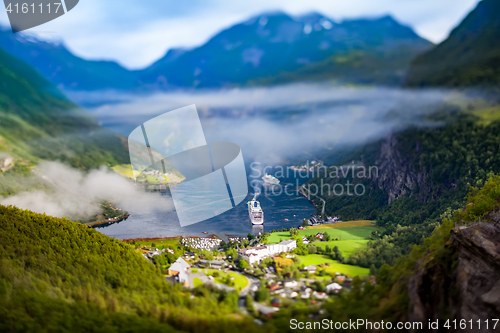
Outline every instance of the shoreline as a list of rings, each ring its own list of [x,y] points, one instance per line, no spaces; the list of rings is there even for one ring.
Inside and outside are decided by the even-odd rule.
[[[184,237],[182,236],[174,236],[170,237],[166,237],[160,238],[155,237],[151,238],[144,237],[125,239],[120,240],[124,242],[141,241],[158,241],[176,239],[181,239]]]
[[[90,223],[86,224],[88,227],[92,227],[105,226],[120,222],[127,219],[129,216],[130,218],[130,214],[128,214],[126,215],[115,220],[116,219],[111,220],[107,220],[103,221]]]
[[[216,239],[220,239],[217,235],[213,234],[212,235],[200,236],[178,236],[158,237],[142,237],[134,238],[122,239],[121,241],[125,242],[140,241],[148,241],[146,242],[155,241],[160,241],[177,239],[190,238],[203,238]]]

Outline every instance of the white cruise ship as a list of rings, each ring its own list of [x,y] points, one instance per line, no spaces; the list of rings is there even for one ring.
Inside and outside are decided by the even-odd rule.
[[[263,179],[265,184],[272,185],[278,185],[280,182],[277,178],[271,175],[268,175],[267,173],[261,178]]]
[[[247,203],[248,207],[249,215],[251,221],[253,225],[262,225],[264,221],[264,215],[259,202],[255,198],[253,199]]]

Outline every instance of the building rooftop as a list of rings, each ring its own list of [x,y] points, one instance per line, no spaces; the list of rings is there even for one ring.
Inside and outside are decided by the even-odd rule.
[[[201,263],[205,263],[215,265],[221,265],[225,264],[225,262],[221,260],[200,260]]]
[[[182,257],[179,257],[169,268],[169,270],[181,272],[181,271],[185,271],[187,269],[191,267]]]
[[[292,244],[296,242],[295,240],[284,240],[279,243],[281,245],[288,245]]]

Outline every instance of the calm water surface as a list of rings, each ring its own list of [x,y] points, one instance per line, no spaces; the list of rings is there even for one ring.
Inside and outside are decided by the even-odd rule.
[[[109,236],[121,239],[184,236],[205,236],[204,232],[221,236],[227,235],[234,236],[245,236],[249,233],[255,234],[262,231],[261,226],[252,226],[248,215],[247,202],[252,199],[253,193],[251,189],[249,196],[233,209],[211,219],[189,226],[181,227],[175,212],[142,212],[136,213],[132,211],[129,219],[107,226],[95,229]],[[263,228],[265,232],[283,228],[298,227],[302,222],[304,218],[309,218],[311,214],[316,213],[316,208],[305,198],[295,193],[296,183],[291,179],[281,178],[282,190],[288,183],[288,193],[294,193],[290,196],[276,188],[274,192],[270,191],[265,196],[264,192],[258,197],[265,216]],[[170,200],[169,196],[165,195],[165,200]]]

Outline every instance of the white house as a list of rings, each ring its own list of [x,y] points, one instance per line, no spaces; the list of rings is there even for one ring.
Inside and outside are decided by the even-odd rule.
[[[298,295],[299,294],[295,291],[289,290],[285,291],[281,294],[281,297],[292,298],[296,298]]]
[[[314,265],[307,265],[309,266],[305,266],[303,270],[304,271],[306,271],[312,274],[314,274],[316,271],[316,266]]]
[[[281,246],[277,243],[273,243],[275,244],[270,244],[266,245],[270,254],[271,255],[273,256],[277,254],[281,253]]]
[[[290,288],[294,288],[298,286],[298,284],[297,280],[293,279],[287,279],[289,280],[285,280],[284,285],[285,287]]]
[[[335,293],[341,290],[343,288],[337,283],[333,283],[326,286],[326,292],[329,293]]]
[[[262,260],[265,258],[276,255],[280,253],[293,251],[296,247],[296,240],[285,240],[276,244],[260,245],[255,247],[242,249],[238,251],[240,256],[249,261],[250,264],[253,264]]]
[[[294,250],[297,246],[297,244],[295,240],[284,240],[277,244],[281,246],[282,250],[282,252],[290,252]]]
[[[168,272],[168,274],[171,275],[176,276],[178,280],[178,282],[184,285],[188,285],[189,281],[187,273],[188,270],[191,266],[181,257],[180,257],[169,267]]]
[[[327,299],[328,297],[327,293],[314,291],[312,295],[314,298],[319,299]]]

